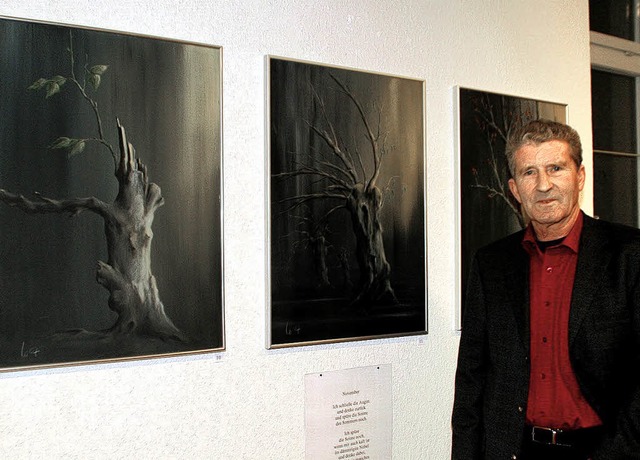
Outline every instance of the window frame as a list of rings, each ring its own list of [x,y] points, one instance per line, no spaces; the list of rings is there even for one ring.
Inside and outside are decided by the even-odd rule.
[[[635,102],[636,123],[640,125],[640,43],[636,41],[632,41],[590,30],[590,57],[592,69],[631,77],[635,79]],[[640,126],[636,130],[636,152],[624,152],[593,149],[593,155],[606,155],[630,157],[637,158],[636,166],[639,179],[640,177]],[[639,21],[636,19],[635,36],[640,38],[639,29]],[[636,193],[640,198],[640,179],[636,184]],[[640,227],[640,210],[636,218],[636,225]]]

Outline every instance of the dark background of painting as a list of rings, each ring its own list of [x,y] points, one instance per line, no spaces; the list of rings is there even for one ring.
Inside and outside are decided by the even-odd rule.
[[[271,267],[271,344],[288,343],[426,331],[424,180],[424,143],[423,82],[395,77],[270,58],[270,79]],[[356,107],[340,90],[330,73],[347,85],[362,105],[375,132],[380,125],[387,151],[377,184],[386,196],[381,215],[386,255],[392,271],[391,283],[400,302],[398,307],[375,309],[367,314],[349,307],[359,276],[351,218],[346,210],[338,210],[331,215],[326,236],[330,246],[328,258],[330,287],[319,287],[315,259],[311,250],[300,235],[301,216],[313,216],[316,220],[339,202],[335,200],[315,200],[288,212],[280,200],[300,193],[324,190],[327,182],[318,181],[318,177],[304,176],[284,180],[273,176],[320,160],[319,152],[328,150],[323,140],[312,132],[310,124],[327,128],[313,95],[314,90],[324,102],[325,111],[339,138],[343,149],[359,152],[371,171],[371,148]]]
[[[88,91],[99,104],[105,136],[117,151],[116,116],[120,120],[141,161],[147,165],[150,179],[161,187],[166,204],[155,213],[151,266],[168,316],[192,341],[186,349],[206,349],[223,347],[223,322],[221,261],[220,132],[220,50],[215,48],[105,32],[73,29],[77,79],[83,78],[82,67],[100,64],[109,65],[97,92]],[[113,160],[107,150],[91,143],[82,154],[70,158],[62,151],[45,148],[57,137],[98,137],[92,109],[69,80],[59,93],[45,100],[45,93],[26,90],[38,77],[70,76],[69,28],[2,19],[0,25],[0,188],[32,198],[34,191],[51,198],[95,197],[111,203],[117,192]],[[25,345],[40,349],[40,362],[64,361],[79,356],[71,349],[68,355],[55,356],[56,345],[45,346],[42,337],[70,329],[102,330],[112,326],[115,316],[107,307],[108,292],[95,281],[96,262],[107,258],[102,219],[89,211],[73,217],[61,214],[29,215],[0,203],[0,365],[12,361]],[[82,354],[82,358],[106,358],[130,354],[145,354],[153,348],[115,350],[102,356]],[[173,351],[171,345],[162,346],[162,351]]]
[[[504,185],[506,194],[512,199],[507,184],[510,177],[504,152],[505,142],[501,135],[497,133],[496,127],[506,136],[510,127],[521,125],[538,118],[545,118],[566,123],[566,105],[510,96],[489,92],[459,88],[459,126],[460,144],[459,148],[460,186],[461,262],[461,299],[464,299],[468,274],[475,252],[481,247],[521,229],[517,216],[500,197],[491,195],[487,190],[472,187],[476,182],[474,170],[480,184],[495,186],[490,159],[493,152],[497,161],[500,180]]]

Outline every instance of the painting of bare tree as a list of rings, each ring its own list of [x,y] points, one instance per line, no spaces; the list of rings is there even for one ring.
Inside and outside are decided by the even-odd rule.
[[[269,58],[270,98],[270,234],[271,274],[270,347],[288,346],[313,342],[349,340],[385,336],[426,333],[426,291],[424,192],[424,94],[422,81],[275,58]]]
[[[222,299],[220,167],[221,155],[220,128],[220,48],[50,24],[0,19],[1,116],[0,139],[0,365],[7,369],[218,350],[224,348]]]
[[[460,281],[459,304],[466,290],[466,279],[474,253],[480,247],[525,227],[527,218],[522,214],[517,202],[509,191],[508,182],[510,177],[504,152],[507,138],[512,130],[534,119],[544,118],[566,123],[566,105],[464,88],[456,88],[459,108],[458,128],[459,172],[459,253]]]

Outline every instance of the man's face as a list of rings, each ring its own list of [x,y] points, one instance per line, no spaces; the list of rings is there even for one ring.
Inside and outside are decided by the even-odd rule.
[[[563,141],[553,140],[536,145],[526,145],[520,148],[515,154],[515,165],[514,178],[509,180],[510,190],[521,205],[526,216],[530,219],[539,238],[549,240],[565,236],[571,228],[580,211],[579,204],[579,196],[584,186],[585,176],[584,166],[577,167],[571,156],[569,145]]]

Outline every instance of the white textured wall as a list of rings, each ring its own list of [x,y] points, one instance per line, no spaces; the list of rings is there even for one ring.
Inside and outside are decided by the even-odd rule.
[[[219,354],[0,374],[0,458],[163,459],[304,459],[304,374],[384,363],[393,365],[393,450],[395,459],[448,459],[450,439],[449,425],[458,337],[453,330],[455,263],[453,175],[455,170],[453,86],[457,85],[520,96],[569,103],[569,121],[581,133],[587,153],[591,150],[588,8],[586,0],[396,0],[384,3],[378,0],[122,0],[54,0],[42,1],[2,0],[0,15],[51,21],[207,43],[223,46],[225,263],[227,351]],[[270,351],[265,349],[265,301],[267,284],[265,270],[265,58],[268,54],[412,77],[426,80],[429,334],[425,336]],[[584,208],[591,211],[591,180],[586,187]]]

